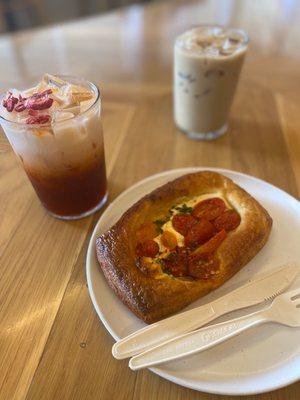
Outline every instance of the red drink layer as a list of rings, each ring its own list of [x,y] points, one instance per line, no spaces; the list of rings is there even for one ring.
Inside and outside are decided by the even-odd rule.
[[[104,159],[100,159],[95,162],[82,168],[70,168],[70,170],[61,174],[45,175],[29,168],[25,170],[38,196],[45,207],[51,212],[59,216],[69,216],[78,215],[94,208],[105,198],[107,191],[106,172]]]

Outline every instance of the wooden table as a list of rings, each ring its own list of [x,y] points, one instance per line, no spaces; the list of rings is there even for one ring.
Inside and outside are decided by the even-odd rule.
[[[155,2],[148,6],[134,6],[108,14],[38,30],[0,37],[1,60],[0,67],[0,89],[25,84],[38,79],[45,71],[81,75],[99,84],[102,90],[106,153],[111,201],[126,188],[146,176],[175,167],[198,166],[219,167],[237,170],[262,178],[297,197],[300,192],[300,118],[299,113],[300,83],[300,45],[299,2],[295,1],[181,1]],[[85,279],[85,257],[91,232],[101,213],[79,221],[64,222],[51,218],[41,206],[3,134],[0,138],[1,161],[0,166],[0,311],[0,400],[24,399],[28,400],[93,399],[161,399],[217,399],[217,396],[197,392],[172,384],[147,371],[136,373],[129,370],[126,362],[117,361],[111,357],[112,339],[97,317],[90,300]],[[229,133],[214,142],[191,142],[175,128],[172,117],[172,44],[175,36],[192,25],[212,22],[244,28],[251,37],[250,49],[232,111]],[[300,382],[287,387],[272,393],[245,398],[271,400],[299,400]]]

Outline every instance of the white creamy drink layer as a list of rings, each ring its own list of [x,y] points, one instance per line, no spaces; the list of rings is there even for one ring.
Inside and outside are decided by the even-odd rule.
[[[242,31],[217,27],[199,27],[186,32],[176,39],[174,55],[174,96],[175,118],[177,125],[183,130],[188,132],[203,133],[219,130],[226,125],[230,107],[237,84],[247,46],[247,37]]]
[[[9,90],[1,100],[0,114],[6,121],[2,121],[2,125],[14,149],[26,164],[43,169],[58,169],[63,166],[70,168],[76,164],[85,162],[92,157],[96,158],[102,154],[103,150],[100,117],[100,107],[93,107],[97,99],[97,93],[93,88],[79,84],[75,84],[63,79],[46,73],[42,80],[34,87],[21,91],[14,89]]]

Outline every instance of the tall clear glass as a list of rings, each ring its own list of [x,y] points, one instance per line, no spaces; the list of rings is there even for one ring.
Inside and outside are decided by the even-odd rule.
[[[0,116],[1,125],[14,151],[21,161],[26,173],[43,205],[53,216],[64,219],[77,219],[87,216],[99,209],[107,201],[107,186],[104,149],[101,115],[101,103],[99,89],[94,84],[79,78],[67,76],[59,76],[72,84],[84,86],[95,94],[95,101],[88,109],[69,119],[45,124],[27,124],[10,121]]]
[[[232,102],[247,49],[248,38],[245,32],[237,29],[224,28],[219,26],[199,26],[180,35],[176,40],[174,50],[174,116],[176,124],[187,136],[193,139],[208,140],[215,139],[226,132],[229,111]]]

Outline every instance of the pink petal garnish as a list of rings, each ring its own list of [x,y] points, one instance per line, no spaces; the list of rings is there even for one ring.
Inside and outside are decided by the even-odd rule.
[[[19,101],[23,101],[22,102],[26,100],[28,98],[21,96],[23,95],[19,94]]]
[[[13,109],[17,112],[21,112],[25,110],[26,108],[25,104],[22,102],[21,102]]]
[[[44,97],[36,98],[31,98],[33,97],[28,98],[25,102],[26,108],[29,108],[35,110],[43,110],[51,107],[53,102],[53,99],[46,96],[42,96]]]
[[[13,93],[9,91],[7,98],[3,100],[2,104],[7,110],[7,111],[11,112],[15,109],[15,111],[20,112],[24,111],[26,108],[30,110],[30,109],[35,110],[43,110],[51,107],[53,103],[53,99],[49,98],[49,94],[53,93],[51,89],[47,89],[40,93],[35,93],[28,98],[23,97],[19,94],[18,98],[13,96]],[[15,107],[15,106],[19,101],[19,104]]]
[[[12,112],[14,108],[15,104],[19,103],[18,102],[18,99],[15,97],[12,96],[10,97],[6,100],[6,108],[8,112]]]
[[[52,89],[46,89],[48,90],[44,90],[44,91],[39,93],[39,92],[32,94],[28,99],[34,100],[42,98],[48,98],[48,95],[51,94],[52,94]]]
[[[31,116],[35,116],[39,115],[39,114],[38,110],[29,109],[28,112],[29,115]]]
[[[52,90],[51,89],[47,89],[42,92],[40,93],[35,93],[30,97],[35,98],[39,98],[47,95],[52,94]]]
[[[14,104],[11,98],[9,98],[8,100],[7,98],[6,104],[6,108],[8,112],[12,112],[14,107]]]
[[[26,124],[44,124],[50,121],[51,120],[51,116],[47,114],[43,115],[35,116],[32,116],[26,119]]]
[[[9,93],[7,98],[3,100],[3,105],[7,110],[8,112],[12,112],[14,108],[14,107],[18,102],[18,98],[14,97],[12,94],[12,92],[7,92]]]

